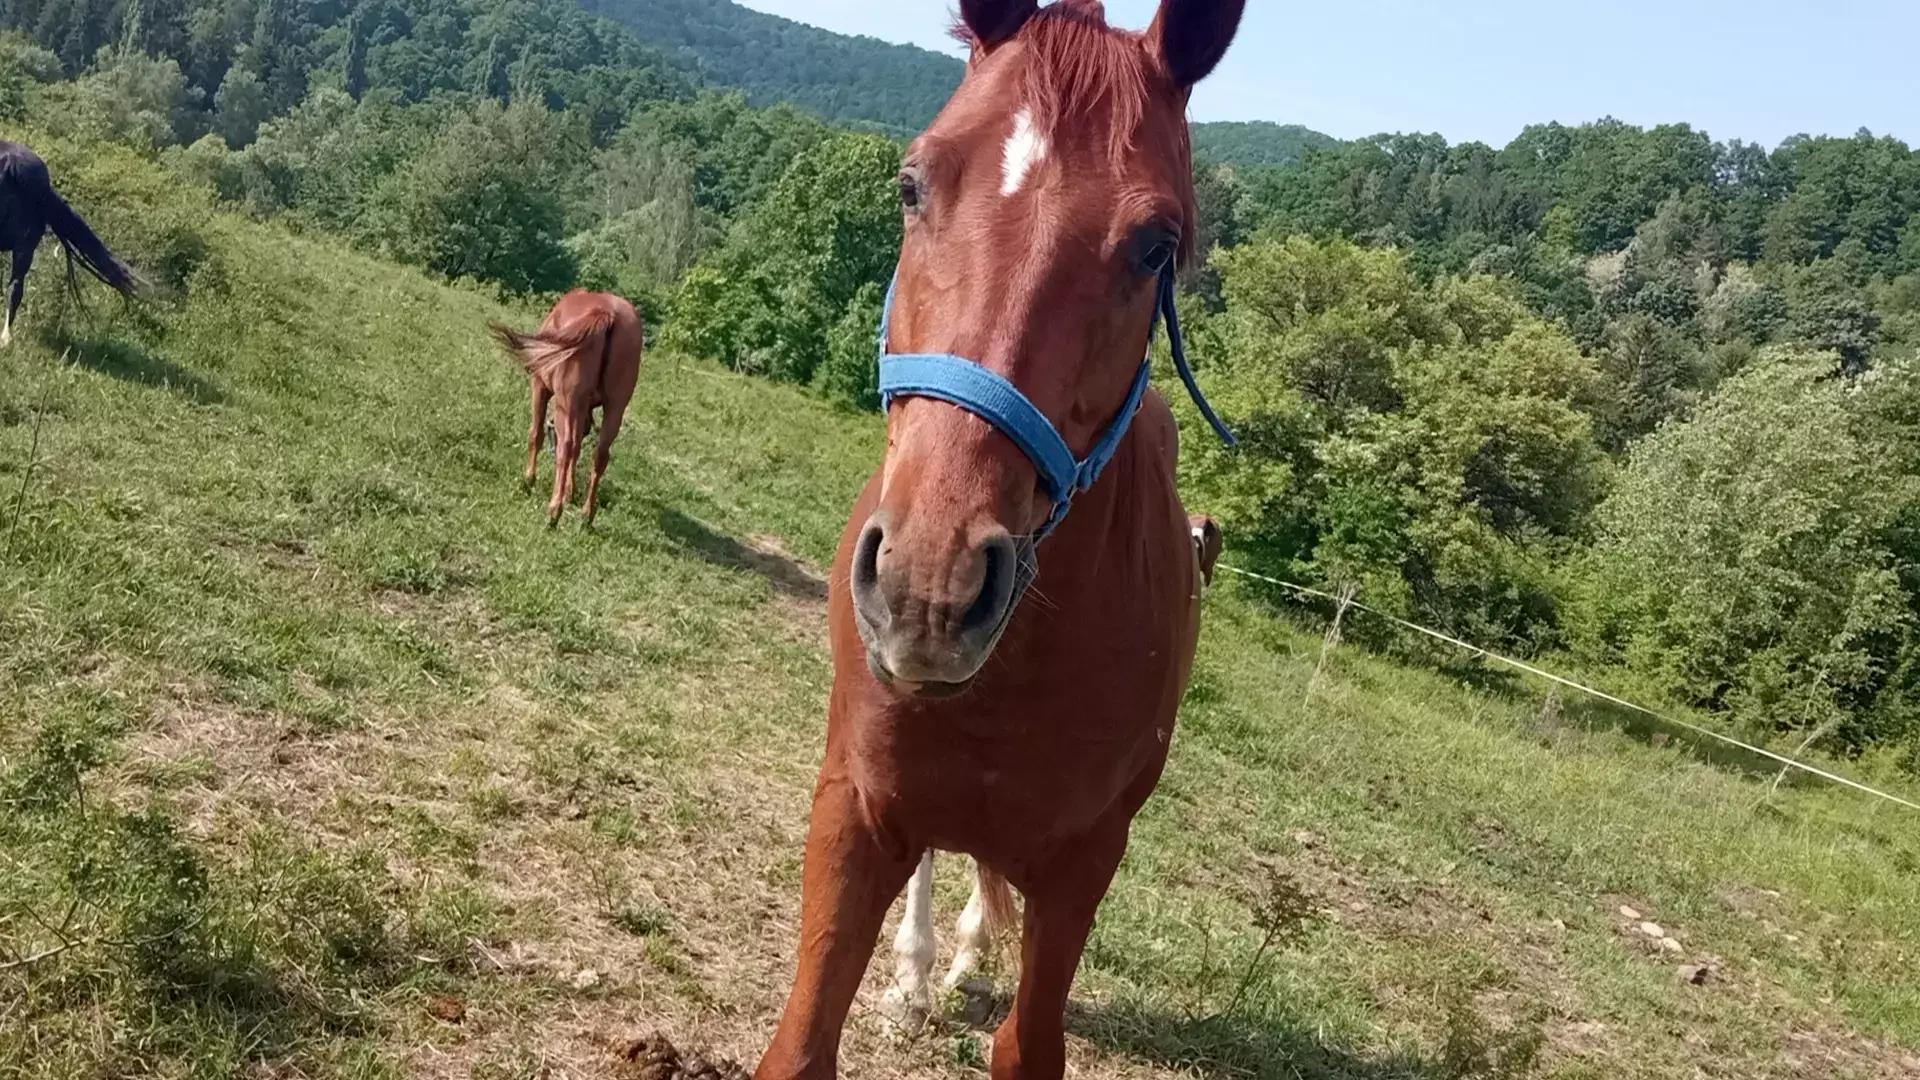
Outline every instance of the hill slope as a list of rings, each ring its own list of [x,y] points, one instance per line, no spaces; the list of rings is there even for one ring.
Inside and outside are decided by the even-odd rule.
[[[580,0],[584,7],[628,27],[639,37],[677,59],[684,69],[715,86],[742,88],[754,104],[765,105],[785,101],[829,119],[872,124],[897,134],[916,133],[930,122],[962,78],[965,64],[953,57],[917,47],[890,43],[870,37],[843,35],[748,8],[728,0]],[[1235,165],[1282,165],[1296,163],[1306,150],[1334,144],[1334,139],[1301,126],[1254,122],[1195,124],[1195,150],[1216,160]]]
[[[622,1076],[604,1033],[657,1030],[749,1060],[768,1034],[790,964],[801,845],[827,690],[821,576],[852,495],[883,447],[878,419],[674,356],[650,355],[608,482],[598,531],[543,528],[542,496],[518,488],[525,385],[486,342],[483,321],[540,314],[220,213],[145,160],[27,135],[102,233],[183,294],[171,305],[67,311],[44,270],[16,344],[0,365],[0,1066],[4,1076]],[[1345,647],[1322,659],[1318,621],[1293,624],[1264,596],[1227,582],[1210,596],[1202,651],[1165,784],[1142,817],[1077,983],[1072,1058],[1079,1075],[1116,1078],[1593,1076],[1655,1080],[1687,1060],[1739,1077],[1909,1076],[1920,1044],[1920,991],[1911,978],[1920,834],[1900,812],[1714,759],[1574,701],[1543,709],[1537,688],[1408,669]],[[904,1038],[872,1009],[891,964],[878,955],[845,1045],[846,1075],[901,1080],[978,1077],[979,1032],[957,1022]],[[939,900],[949,917],[963,894],[962,864],[947,860]],[[1624,905],[1661,925],[1658,939],[1619,912]]]

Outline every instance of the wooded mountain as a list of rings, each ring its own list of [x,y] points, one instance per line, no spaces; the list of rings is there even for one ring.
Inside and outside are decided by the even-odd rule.
[[[1332,148],[1339,142],[1332,137],[1300,125],[1283,125],[1269,121],[1219,122],[1193,124],[1193,149],[1196,156],[1224,164],[1242,166],[1299,164],[1311,150]]]
[[[756,106],[788,102],[833,121],[869,123],[897,135],[916,133],[931,121],[962,77],[965,65],[958,59],[915,46],[894,44],[870,37],[843,35],[747,8],[730,0],[579,0],[585,8],[630,28],[637,36],[672,56],[683,70],[714,86],[742,88]],[[1195,152],[1233,166],[1297,164],[1309,149],[1332,146],[1335,139],[1300,126],[1261,122],[1194,124]]]
[[[583,7],[630,28],[637,36],[672,56],[685,70],[711,85],[742,88],[756,106],[788,102],[831,120],[867,122],[902,133],[921,129],[930,121],[960,81],[965,66],[960,60],[914,46],[893,44],[869,37],[843,35],[747,8],[729,0],[580,0]]]

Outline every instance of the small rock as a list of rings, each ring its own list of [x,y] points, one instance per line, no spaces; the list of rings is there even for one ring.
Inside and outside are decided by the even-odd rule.
[[[570,981],[573,988],[578,991],[590,990],[599,985],[602,977],[598,971],[588,968],[577,972]]]
[[[1702,964],[1698,965],[1683,965],[1678,970],[1679,979],[1691,985],[1698,986],[1707,984],[1712,976],[1712,970],[1709,965]]]
[[[1302,847],[1310,849],[1317,847],[1320,843],[1320,838],[1313,832],[1303,829],[1293,830],[1289,835],[1291,839]]]
[[[426,1010],[430,1016],[447,1023],[456,1024],[463,1023],[466,1016],[466,1008],[463,1002],[457,998],[448,995],[434,994],[427,999]]]
[[[1637,927],[1639,932],[1651,938],[1659,939],[1667,937],[1665,930],[1657,924],[1650,921],[1641,921]]]
[[[1621,917],[1631,922],[1640,922],[1643,918],[1642,914],[1635,909],[1629,906],[1622,905],[1618,910]]]
[[[1664,937],[1658,940],[1659,947],[1668,952],[1673,953],[1680,953],[1684,951],[1684,947],[1680,942],[1673,938],[1669,937]]]
[[[988,980],[975,978],[962,985],[963,995],[957,1015],[962,1022],[971,1027],[982,1027],[991,1019],[995,1006],[992,983]],[[968,989],[970,987],[980,987],[983,983],[983,988]]]
[[[1356,900],[1348,904],[1348,909],[1356,914],[1365,912],[1368,906],[1362,901]]]
[[[1551,921],[1552,928],[1559,932],[1563,932],[1567,930],[1567,925],[1563,919],[1556,918]]]

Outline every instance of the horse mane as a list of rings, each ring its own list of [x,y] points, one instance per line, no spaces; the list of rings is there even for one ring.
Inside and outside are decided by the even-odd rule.
[[[1033,112],[1035,126],[1052,134],[1065,122],[1090,114],[1104,103],[1112,112],[1109,153],[1116,161],[1132,152],[1147,104],[1152,62],[1142,43],[1142,34],[1109,26],[1101,0],[1060,0],[1032,14],[1013,38],[1025,46],[1031,58],[1025,73],[1026,104]],[[978,43],[966,23],[956,20],[952,33],[963,44],[975,49]]]

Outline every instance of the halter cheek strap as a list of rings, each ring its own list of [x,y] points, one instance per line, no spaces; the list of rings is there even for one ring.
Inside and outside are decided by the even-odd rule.
[[[1054,423],[1013,383],[977,362],[952,354],[892,354],[887,351],[891,314],[898,271],[886,294],[879,337],[879,387],[883,411],[898,397],[909,396],[941,400],[972,412],[1006,435],[1031,460],[1053,505],[1049,518],[1033,539],[1036,543],[1052,532],[1065,518],[1074,497],[1092,487],[1119,449],[1150,383],[1151,355],[1143,361],[1115,417],[1084,458],[1076,456]],[[1181,378],[1205,418],[1228,446],[1236,445],[1234,438],[1203,397],[1186,358],[1175,303],[1171,270],[1160,275],[1154,329],[1163,317],[1168,324],[1173,358]]]

